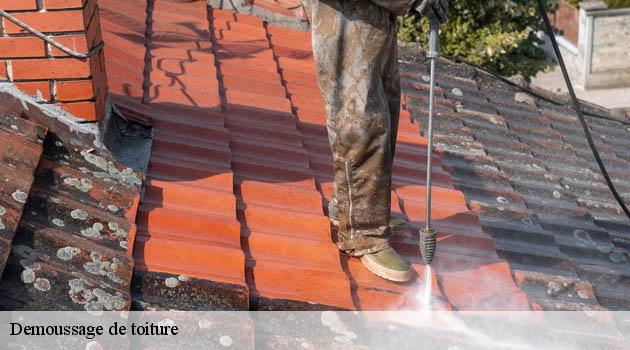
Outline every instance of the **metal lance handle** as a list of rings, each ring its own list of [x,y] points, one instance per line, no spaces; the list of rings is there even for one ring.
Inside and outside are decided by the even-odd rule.
[[[420,232],[419,244],[422,262],[426,265],[431,265],[436,248],[436,240],[437,232],[431,226],[431,194],[432,172],[433,133],[434,96],[435,82],[435,74],[437,59],[439,55],[438,50],[439,22],[434,18],[429,18],[430,22],[429,49],[427,56],[430,60],[430,88],[429,105],[428,128],[427,162],[426,183],[426,225]]]

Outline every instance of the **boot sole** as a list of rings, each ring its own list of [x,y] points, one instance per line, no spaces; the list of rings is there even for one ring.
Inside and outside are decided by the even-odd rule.
[[[404,271],[400,271],[388,269],[374,262],[366,256],[361,257],[361,261],[363,264],[369,271],[382,278],[390,281],[402,283],[407,282],[411,279],[411,270]]]

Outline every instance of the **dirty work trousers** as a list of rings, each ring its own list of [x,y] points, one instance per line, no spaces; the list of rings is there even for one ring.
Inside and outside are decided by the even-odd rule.
[[[349,255],[359,256],[379,251],[389,247],[388,241],[391,199],[392,166],[398,126],[400,102],[400,82],[397,58],[396,15],[406,13],[414,2],[409,0],[301,0],[311,25],[313,51],[320,91],[324,101],[330,147],[333,155],[334,183],[333,196],[336,200],[340,220],[338,247]]]

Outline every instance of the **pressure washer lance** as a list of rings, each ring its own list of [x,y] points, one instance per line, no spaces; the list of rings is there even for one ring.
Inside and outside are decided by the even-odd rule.
[[[432,164],[433,140],[433,125],[434,103],[435,75],[437,60],[439,55],[438,50],[439,22],[434,18],[430,18],[429,50],[426,55],[430,60],[430,86],[429,105],[428,128],[427,162],[426,181],[426,224],[424,228],[420,230],[419,240],[419,244],[422,262],[426,265],[431,265],[436,248],[436,240],[437,232],[431,226],[431,198]]]

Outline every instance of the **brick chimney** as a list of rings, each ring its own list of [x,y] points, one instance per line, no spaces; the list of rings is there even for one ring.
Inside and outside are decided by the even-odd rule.
[[[31,95],[39,96],[48,103],[60,105],[75,116],[90,121],[101,121],[105,112],[107,91],[107,82],[104,61],[103,49],[89,59],[80,59],[72,57],[0,15],[0,80],[7,80],[15,83],[18,88]],[[0,0],[0,9],[7,11],[14,17],[72,50],[85,54],[91,49],[100,44],[102,40],[97,0]]]

